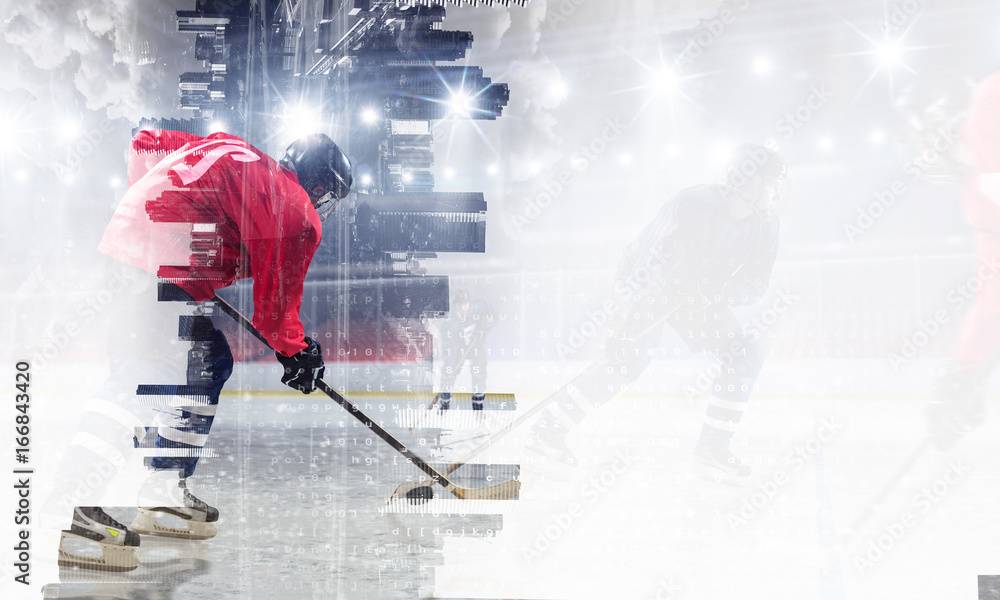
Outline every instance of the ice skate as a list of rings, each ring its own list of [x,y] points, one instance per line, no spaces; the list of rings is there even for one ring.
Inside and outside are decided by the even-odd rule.
[[[946,375],[938,385],[931,400],[927,403],[925,411],[930,439],[939,450],[947,451],[954,447],[960,439],[982,425],[985,419],[984,390],[985,378],[981,372],[956,370]]]
[[[215,524],[219,516],[218,510],[191,494],[184,479],[178,479],[175,473],[169,471],[152,475],[140,497],[140,502],[146,505],[138,508],[138,513],[131,525],[132,530],[141,534],[195,540],[202,540],[214,537],[217,532]]]
[[[62,531],[60,540],[58,566],[63,567],[76,567],[93,570],[119,572],[135,570],[139,565],[137,550],[140,544],[139,535],[113,519],[99,507],[76,507],[70,529]],[[96,544],[100,551],[98,557],[92,544]]]
[[[747,486],[752,485],[752,470],[743,460],[737,457],[727,448],[698,446],[694,452],[694,472],[696,476],[713,482],[737,486]]]

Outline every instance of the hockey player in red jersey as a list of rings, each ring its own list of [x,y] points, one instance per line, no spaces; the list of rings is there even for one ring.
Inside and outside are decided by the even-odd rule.
[[[965,218],[975,230],[978,291],[973,298],[970,311],[962,325],[952,364],[928,406],[930,435],[938,447],[949,448],[964,434],[982,423],[984,387],[1000,356],[1000,279],[997,275],[1000,258],[1000,72],[987,77],[973,92],[967,111],[963,111],[970,87],[964,77],[950,76],[921,81],[908,100],[909,125],[918,131],[914,137],[923,156],[937,157],[936,161],[911,162],[916,174],[942,173],[944,182],[962,180],[960,191]]]
[[[253,278],[253,324],[268,340],[284,370],[281,383],[310,394],[325,370],[320,344],[306,336],[299,315],[306,273],[321,238],[321,223],[350,191],[352,179],[350,160],[327,135],[313,134],[293,142],[278,162],[240,138],[220,132],[203,137],[181,132],[155,130],[139,132],[131,141],[128,175],[129,188],[114,214],[97,249],[152,279],[152,284],[133,286],[137,293],[123,302],[118,327],[108,341],[113,373],[81,423],[81,434],[74,439],[76,461],[121,463],[123,450],[86,433],[100,430],[104,440],[133,438],[134,446],[151,447],[150,476],[138,487],[139,509],[130,530],[96,507],[74,507],[72,528],[63,532],[63,542],[73,537],[96,541],[102,548],[102,558],[75,555],[60,546],[60,565],[107,570],[128,570],[136,567],[137,533],[201,540],[214,536],[218,511],[192,495],[186,485],[204,448],[224,384],[233,371],[233,357],[224,335],[211,322],[214,292],[244,278]],[[181,526],[162,524],[164,514],[180,519]],[[152,405],[154,414],[140,408]]]

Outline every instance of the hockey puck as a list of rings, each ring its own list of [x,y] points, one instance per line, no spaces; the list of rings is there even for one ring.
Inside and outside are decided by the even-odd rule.
[[[433,490],[430,486],[420,486],[408,491],[405,495],[411,504],[422,504],[433,498],[434,495]]]

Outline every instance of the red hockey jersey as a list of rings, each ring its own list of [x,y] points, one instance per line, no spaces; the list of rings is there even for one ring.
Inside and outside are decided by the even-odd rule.
[[[231,285],[236,279],[253,277],[254,325],[277,351],[289,356],[305,348],[303,325],[299,317],[305,275],[321,238],[321,221],[295,174],[240,138],[220,132],[204,137],[179,132],[157,130],[139,132],[131,142],[128,173],[129,188],[110,221],[98,249],[107,255],[175,283],[198,300],[210,299],[216,290]]]
[[[1000,232],[1000,205],[985,194],[981,188],[983,175],[1000,172],[1000,73],[991,76],[981,84],[974,95],[967,118],[962,130],[962,142],[970,160],[966,183],[963,187],[963,197],[965,216],[973,227],[994,232]]]

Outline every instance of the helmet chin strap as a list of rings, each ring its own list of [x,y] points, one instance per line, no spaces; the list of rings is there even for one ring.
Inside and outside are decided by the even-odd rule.
[[[314,200],[314,205],[321,221],[324,221],[331,216],[339,204],[340,199],[336,197],[333,192],[328,192],[315,201]]]

